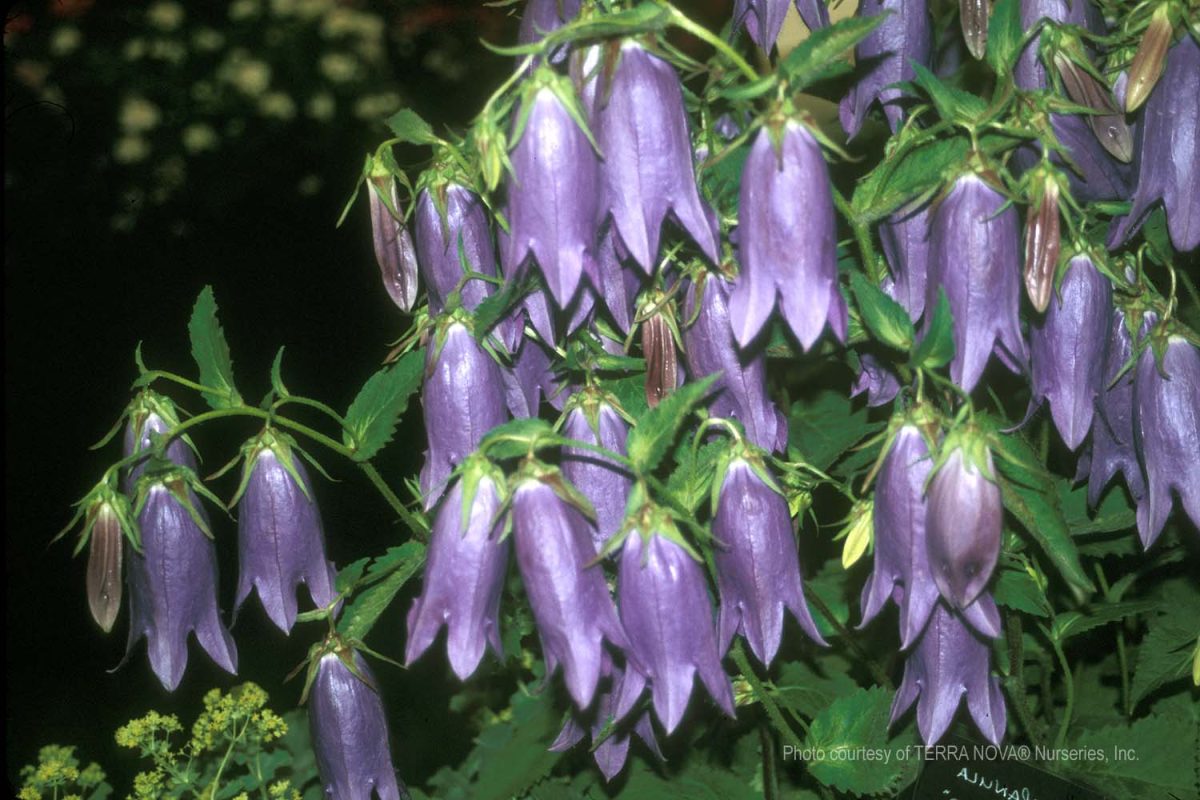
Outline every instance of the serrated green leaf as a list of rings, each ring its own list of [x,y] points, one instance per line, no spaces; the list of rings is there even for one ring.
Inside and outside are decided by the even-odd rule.
[[[636,419],[645,414],[648,409],[644,386],[645,382],[644,373],[639,373],[634,375],[613,379],[600,379],[599,384],[601,389],[615,397],[626,414]]]
[[[836,790],[857,795],[895,794],[917,776],[917,759],[898,759],[894,755],[916,743],[909,727],[893,739],[887,734],[893,693],[881,687],[868,689],[860,689],[835,701],[813,719],[804,743],[805,749],[826,754],[824,758],[808,761],[808,768],[813,777]],[[893,757],[885,761],[852,757],[869,752],[891,752]]]
[[[953,359],[956,348],[953,335],[953,317],[944,287],[939,289],[937,303],[929,320],[925,333],[912,355],[911,363],[915,368],[936,369],[943,367]]]
[[[389,548],[386,553],[375,560],[362,580],[368,587],[358,591],[346,606],[338,625],[339,632],[349,638],[362,640],[370,631],[380,616],[408,580],[421,568],[425,560],[425,545],[415,541],[410,541],[398,547]]]
[[[927,93],[943,120],[969,122],[979,119],[987,109],[987,104],[979,97],[971,93],[956,89],[944,83],[930,70],[916,61],[909,61],[915,73],[915,82]]]
[[[631,429],[627,439],[627,452],[636,469],[642,473],[649,473],[655,469],[669,450],[679,430],[697,404],[706,396],[717,376],[712,374],[698,381],[686,384],[665,397],[658,405],[639,417],[636,423]]]
[[[825,390],[812,399],[793,403],[789,415],[788,448],[795,456],[818,469],[825,470],[848,451],[854,444],[881,427],[881,423],[869,423],[867,408],[854,409],[852,401],[843,391]]]
[[[970,148],[970,142],[964,137],[942,138],[902,151],[878,164],[855,188],[851,202],[855,214],[862,223],[873,223],[887,216],[918,196],[934,191],[942,183],[945,173],[963,161]]]
[[[396,138],[403,142],[414,144],[427,144],[437,140],[430,125],[414,111],[406,108],[397,112],[387,119],[386,123]]]
[[[1200,750],[1200,727],[1195,718],[1180,714],[1160,714],[1141,719],[1128,726],[1115,725],[1093,730],[1082,731],[1072,742],[1067,754],[1097,752],[1106,754],[1104,759],[1083,757],[1087,760],[1057,762],[1066,770],[1102,790],[1105,796],[1118,800],[1144,800],[1148,798],[1193,798],[1197,796],[1194,754]],[[1125,757],[1115,757],[1119,751]]]
[[[365,383],[346,413],[347,430],[343,432],[343,442],[354,451],[353,458],[358,461],[367,461],[389,442],[399,419],[406,409],[410,398],[422,382],[425,352],[423,348],[407,353],[396,363],[379,371]]]
[[[1110,491],[1103,497],[1094,513],[1089,510],[1087,504],[1087,486],[1073,488],[1070,481],[1056,480],[1056,487],[1064,518],[1073,536],[1128,530],[1134,526],[1136,521],[1134,509],[1128,502],[1125,493],[1121,491]]]
[[[667,480],[667,489],[687,511],[694,512],[707,497],[710,489],[718,456],[728,445],[727,441],[710,441],[693,450],[691,440],[683,440],[676,448],[674,461],[677,465]]]
[[[997,0],[992,8],[988,28],[987,49],[986,56],[988,61],[997,74],[1002,76],[1010,74],[1019,55],[1023,32],[1021,21],[1019,0]]]
[[[1193,652],[1200,634],[1200,589],[1176,587],[1180,590],[1165,593],[1158,606],[1163,612],[1149,618],[1147,633],[1138,647],[1130,698],[1135,706],[1151,693],[1169,682],[1186,677],[1191,670]]]
[[[675,800],[760,800],[763,791],[754,785],[754,775],[737,772],[723,765],[707,763],[701,752],[694,752],[680,765],[668,764],[664,775],[649,766],[644,759],[635,757],[627,768],[629,774],[619,795],[622,800],[661,800],[666,797]],[[803,800],[803,794],[796,799]]]
[[[510,710],[494,724],[482,730],[476,740],[476,746],[468,757],[465,766],[475,776],[469,785],[469,797],[473,800],[505,800],[521,796],[551,770],[562,755],[547,750],[561,725],[561,712],[554,707],[552,693],[546,691],[534,697],[518,690],[512,697]]]
[[[202,392],[206,402],[214,409],[230,408],[241,404],[242,400],[234,385],[230,351],[219,322],[212,286],[205,286],[198,297],[188,325],[192,354],[199,370],[199,382],[213,390]]]
[[[365,557],[348,564],[339,571],[336,580],[336,589],[339,593],[348,591],[360,581],[367,567],[371,560],[369,557]]]
[[[993,590],[994,599],[999,605],[1036,616],[1043,617],[1051,617],[1052,609],[1041,588],[1025,570],[1018,568],[1005,568],[998,571]]]
[[[851,277],[852,289],[864,322],[874,337],[883,343],[898,350],[906,351],[911,347],[914,340],[914,327],[906,310],[899,304],[874,285],[862,273],[854,272]]]
[[[832,64],[841,59],[858,43],[869,35],[891,12],[867,17],[853,16],[814,31],[791,51],[779,66],[779,72],[788,82],[790,90],[800,90],[823,78]]]
[[[778,704],[789,709],[805,719],[814,717],[840,697],[854,693],[859,687],[850,676],[853,666],[850,661],[837,654],[821,655],[817,670],[800,661],[786,662],[780,667],[778,677],[769,691]]]
[[[1151,601],[1127,601],[1129,602],[1111,603],[1095,607],[1086,612],[1070,611],[1057,615],[1050,630],[1053,637],[1059,641],[1063,641],[1127,617],[1151,611],[1158,605]]]

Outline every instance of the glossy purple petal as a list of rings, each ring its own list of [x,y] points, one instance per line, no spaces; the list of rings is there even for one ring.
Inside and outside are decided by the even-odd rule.
[[[586,136],[551,89],[542,87],[533,97],[525,128],[510,155],[513,170],[507,192],[507,204],[511,233],[505,258],[505,275],[515,278],[530,255],[535,259],[558,306],[566,307],[576,291],[582,274],[584,254],[594,246],[597,236],[597,205],[600,187],[597,155]]]
[[[732,16],[731,30],[735,31],[743,26],[753,42],[768,54],[773,49],[786,17],[790,0],[735,0]]]
[[[730,464],[720,490],[717,510],[713,523],[713,534],[721,544],[713,550],[720,600],[718,641],[722,652],[726,651],[736,633],[742,633],[757,659],[768,667],[777,653],[782,637],[785,608],[789,610],[809,637],[818,643],[825,644],[811,616],[804,597],[797,548],[786,499],[762,480],[745,460],[737,459]]]
[[[141,535],[142,553],[127,546],[126,557],[131,616],[126,658],[134,645],[144,636],[148,642],[148,653],[152,669],[167,691],[173,691],[182,680],[188,660],[187,638],[190,631],[217,665],[236,675],[237,652],[235,643],[221,619],[217,600],[218,574],[215,546],[180,501],[165,484],[158,482],[150,487],[138,520]],[[206,521],[206,516],[195,495],[188,488],[187,495],[190,503]]]
[[[375,188],[368,185],[368,198],[373,237],[373,247],[385,288],[395,305],[405,311],[411,311],[416,298],[418,269],[416,254],[411,234],[405,224],[393,216]],[[394,180],[389,176],[383,191],[390,191],[391,195],[389,199],[398,212],[399,199]]]
[[[929,258],[929,229],[931,209],[927,203],[915,209],[901,209],[879,224],[879,235],[884,254],[890,270],[890,279],[884,286],[885,292],[905,308],[914,322],[920,318],[924,310]]]
[[[375,680],[365,661],[356,652],[353,657],[356,669],[370,684],[355,676],[336,654],[328,653],[321,658],[309,695],[308,710],[311,740],[325,796],[339,800],[398,800],[409,796],[403,784],[398,781],[391,757],[386,714]]]
[[[678,73],[670,64],[650,54],[632,39],[622,43],[618,63],[606,93],[598,97],[593,116],[597,140],[604,157],[601,167],[601,215],[612,214],[613,223],[630,255],[649,274],[656,268],[662,223],[670,212],[710,260],[717,261],[717,242],[707,221],[696,183],[687,118]]]
[[[124,430],[122,456],[128,457],[140,452],[147,452],[147,457],[134,463],[125,474],[122,481],[123,491],[127,494],[132,494],[137,481],[145,471],[153,443],[153,438],[165,435],[172,427],[158,413],[151,411],[143,414],[134,412]],[[197,468],[196,456],[186,441],[180,436],[169,441],[164,454],[167,461],[195,472]]]
[[[1160,535],[1172,507],[1172,489],[1178,493],[1184,509],[1195,525],[1200,526],[1200,350],[1181,337],[1172,336],[1168,341],[1160,364],[1156,362],[1153,348],[1147,347],[1139,358],[1134,384],[1133,428],[1137,450],[1146,475],[1146,495],[1138,501],[1137,513],[1138,532],[1145,547],[1149,548]]]
[[[973,464],[961,447],[953,451],[935,475],[929,488],[926,539],[930,569],[942,597],[955,608],[964,609],[979,596],[990,579],[999,557],[1003,515],[999,486],[983,473],[994,475],[994,464],[989,450],[982,465]]]
[[[448,326],[440,351],[432,345],[428,351],[422,397],[428,448],[420,476],[420,485],[426,509],[431,508],[440,496],[453,468],[478,447],[485,433],[508,419],[505,403],[506,393],[499,365],[480,346],[469,331],[460,322]]]
[[[732,688],[722,666],[709,593],[701,566],[679,545],[655,533],[644,543],[641,532],[634,530],[625,540],[619,564],[618,595],[621,619],[628,634],[632,654],[645,669],[650,682],[655,712],[669,736],[679,724],[687,707],[696,672],[718,705],[729,716],[734,716]]]
[[[466,681],[479,665],[486,646],[490,644],[497,657],[503,657],[498,614],[509,548],[508,539],[501,540],[500,498],[495,484],[487,475],[478,479],[465,519],[463,514],[464,482],[461,478],[444,497],[435,517],[426,562],[422,591],[408,613],[405,663],[410,664],[424,653],[433,642],[443,624],[448,628],[447,647],[451,667],[460,679]]]
[[[889,403],[895,398],[901,388],[896,374],[881,363],[872,354],[862,354],[860,358],[860,372],[851,391],[851,397],[855,397],[865,392],[868,397],[868,406],[875,407]]]
[[[906,664],[903,680],[892,705],[891,724],[895,722],[916,702],[918,730],[925,745],[932,745],[940,741],[949,728],[965,694],[968,709],[979,731],[993,744],[999,744],[1006,730],[1006,709],[999,679],[990,675],[990,648],[940,602],[933,613],[929,624]]]
[[[804,24],[812,31],[830,26],[830,19],[828,10],[825,0],[795,0],[795,6]]]
[[[898,131],[905,114],[899,102],[904,93],[892,84],[915,79],[912,61],[928,67],[931,56],[932,36],[931,19],[924,0],[862,0],[856,13],[859,17],[867,18],[890,12],[889,16],[857,45],[856,62],[861,78],[839,106],[841,124],[851,139],[858,133],[871,104],[878,101],[882,107],[892,132]]]
[[[1020,240],[1017,213],[1011,205],[1003,209],[1005,198],[973,174],[964,174],[934,212],[930,231],[930,273],[927,285],[926,308],[936,307],[939,288],[946,291],[954,321],[955,353],[949,369],[952,379],[968,393],[974,389],[993,350],[1011,370],[1020,371],[1028,359],[1019,319],[1021,288]]]
[[[590,705],[601,673],[603,638],[620,648],[627,647],[626,635],[618,618],[601,567],[591,563],[596,555],[588,521],[581,512],[561,499],[550,485],[538,480],[526,480],[517,487],[512,499],[513,524],[517,561],[542,644],[548,677],[561,662],[567,687],[578,708],[585,709]]]
[[[1043,19],[1063,25],[1074,25],[1095,34],[1104,34],[1104,24],[1092,3],[1085,0],[1020,0],[1020,21],[1024,31],[1030,31]],[[1020,88],[1028,90],[1047,88],[1050,84],[1045,66],[1038,54],[1041,33],[1038,33],[1020,53],[1013,72],[1015,84]]]
[[[518,31],[518,44],[529,44],[539,41],[547,34],[574,20],[579,14],[582,0],[528,0],[522,15]],[[566,57],[567,47],[558,47],[551,53],[550,60],[556,64]]]
[[[415,214],[415,232],[419,269],[429,297],[430,313],[436,315],[442,312],[449,296],[464,278],[463,262],[474,272],[492,276],[496,275],[496,260],[488,214],[479,196],[458,184],[448,183],[440,190],[444,193],[445,218],[440,215],[430,189],[423,189],[418,196]],[[491,284],[481,279],[472,279],[465,282],[460,290],[462,305],[472,311],[492,292]]]
[[[1173,245],[1183,253],[1200,247],[1200,192],[1196,189],[1200,178],[1200,46],[1192,36],[1184,35],[1168,52],[1164,72],[1146,102],[1136,134],[1135,159],[1138,175],[1129,215],[1120,219],[1109,234],[1108,243],[1110,247],[1122,244],[1139,228],[1151,207],[1161,198],[1166,211],[1168,231]]]
[[[561,469],[563,474],[591,503],[596,514],[596,526],[591,529],[596,552],[600,551],[606,542],[621,526],[624,519],[627,499],[632,483],[632,478],[626,469],[614,461],[594,452],[565,446],[562,451]],[[561,433],[568,438],[593,444],[624,456],[629,426],[611,406],[601,401],[595,405],[593,414],[578,406],[569,411]]]
[[[529,337],[523,337],[511,368],[501,370],[507,404],[514,418],[528,418],[538,416],[542,399],[550,397],[558,392],[549,352],[542,344]]]
[[[1116,310],[1111,315],[1106,338],[1106,352],[1103,370],[1102,390],[1097,399],[1088,480],[1088,503],[1094,509],[1103,490],[1117,472],[1121,472],[1135,501],[1140,501],[1145,496],[1145,480],[1135,449],[1133,423],[1133,388],[1135,368],[1121,373],[1133,355],[1133,345],[1123,312]]]
[[[708,410],[712,416],[737,419],[743,425],[748,439],[757,446],[770,452],[780,452],[787,447],[787,420],[768,397],[766,379],[766,355],[761,347],[745,352],[740,351],[735,340],[729,310],[730,282],[710,272],[700,285],[689,283],[685,303],[685,319],[694,321],[683,330],[684,349],[691,378],[697,380],[718,372],[722,373],[714,384]]]
[[[784,319],[805,350],[810,349],[828,322],[840,340],[845,340],[846,305],[837,288],[836,231],[828,169],[816,139],[799,123],[788,122],[783,132],[780,153],[776,153],[766,127],[758,133],[746,160],[740,186],[740,219],[737,250],[742,270],[730,300],[730,315],[737,341],[744,348],[758,335],[774,309],[777,296]]]
[[[1067,447],[1077,450],[1092,426],[1095,399],[1103,389],[1103,367],[1112,309],[1112,291],[1110,282],[1099,273],[1087,257],[1080,255],[1071,259],[1058,291],[1051,299],[1045,317],[1031,327],[1030,340],[1033,393],[1034,402],[1049,400],[1053,420]]]
[[[306,469],[298,456],[292,453],[292,465],[303,484],[302,488],[271,449],[262,449],[257,455],[238,508],[239,579],[235,607],[239,608],[255,588],[269,618],[284,632],[290,632],[297,613],[296,587],[304,582],[314,605],[319,608],[327,606],[335,600],[335,572],[325,553],[325,541],[320,515]]]

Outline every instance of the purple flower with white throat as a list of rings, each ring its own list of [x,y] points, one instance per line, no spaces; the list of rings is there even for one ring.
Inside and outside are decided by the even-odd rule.
[[[1051,297],[1045,317],[1032,326],[1030,337],[1033,403],[1049,400],[1053,420],[1065,443],[1073,450],[1078,449],[1092,425],[1096,397],[1103,389],[1104,358],[1112,311],[1112,291],[1110,282],[1100,274],[1087,256],[1078,255],[1070,259],[1057,296]]]
[[[419,268],[429,297],[430,313],[434,315],[442,313],[451,294],[458,289],[463,307],[473,311],[492,291],[492,285],[480,278],[465,279],[464,265],[473,272],[489,276],[496,275],[496,259],[487,212],[480,197],[460,184],[449,181],[440,181],[422,189],[417,198],[415,214],[415,235]]]
[[[603,160],[600,171],[601,184],[600,215],[611,214],[614,226],[631,257],[649,274],[656,266],[662,224],[669,212],[712,262],[718,259],[716,239],[708,223],[696,184],[688,122],[678,75],[673,67],[631,39],[621,43],[617,66],[604,92],[597,93],[592,117]]]
[[[839,106],[841,124],[850,138],[857,134],[872,103],[879,101],[893,133],[898,130],[903,121],[904,112],[899,102],[904,95],[895,84],[915,79],[913,61],[927,67],[931,59],[932,36],[931,19],[924,0],[863,0],[856,14],[863,18],[889,14],[856,48],[856,62],[865,73]]]
[[[654,711],[669,735],[676,729],[687,707],[697,673],[719,707],[731,717],[735,715],[731,684],[721,665],[721,657],[712,615],[712,605],[702,567],[677,541],[679,534],[668,517],[656,509],[645,509],[639,527],[629,532],[621,552],[617,590],[621,619],[629,638],[629,651],[650,680]],[[651,531],[644,535],[640,528]]]
[[[489,643],[498,658],[503,656],[499,622],[499,606],[509,548],[508,539],[501,539],[501,496],[496,477],[484,462],[468,463],[462,476],[444,497],[435,516],[425,568],[422,591],[410,610],[407,619],[406,664],[411,664],[429,648],[443,625],[448,628],[447,647],[451,667],[459,678],[465,681],[477,668]]]
[[[604,572],[594,561],[596,554],[588,520],[576,506],[559,495],[557,490],[568,491],[558,474],[550,472],[540,477],[519,478],[512,497],[513,532],[517,561],[544,652],[547,677],[562,663],[566,685],[578,708],[585,709],[591,704],[601,672],[603,639],[620,648],[627,648],[627,639],[606,584]]]
[[[777,145],[770,128],[763,127],[756,136],[745,163],[740,186],[740,222],[738,230],[738,255],[742,270],[730,299],[730,315],[738,344],[744,348],[758,335],[776,306],[777,297],[784,320],[806,351],[812,346],[828,322],[840,341],[845,339],[848,312],[837,286],[836,238],[833,202],[827,166],[816,138],[799,122],[789,121],[777,132]]]
[[[557,306],[564,309],[574,296],[582,274],[585,254],[594,247],[597,237],[600,182],[597,156],[590,140],[563,101],[576,102],[568,81],[539,70],[519,113],[513,137],[517,143],[511,153],[512,174],[506,195],[511,234],[503,256],[506,276],[518,277],[528,257],[536,260]]]
[[[787,502],[761,464],[739,457],[730,462],[722,479],[713,525],[713,533],[719,543],[714,552],[720,600],[718,640],[724,653],[738,632],[742,633],[757,659],[768,667],[776,655],[782,638],[785,609],[789,611],[812,641],[825,644],[812,618],[804,598],[798,553]]]
[[[936,307],[939,289],[945,290],[953,317],[955,353],[949,369],[955,384],[969,392],[974,389],[992,352],[1015,373],[1022,370],[1028,357],[1020,327],[1019,310],[1021,283],[1020,241],[1016,211],[1011,205],[1004,209],[1005,198],[976,174],[967,173],[960,176],[933,215],[930,236],[930,273],[927,285],[926,309]]]
[[[286,633],[291,631],[297,613],[296,586],[304,582],[315,606],[322,609],[332,603],[336,596],[334,568],[325,555],[325,542],[320,515],[306,469],[289,442],[281,434],[268,430],[255,439],[247,450],[244,487],[238,506],[239,578],[235,607],[240,608],[252,590],[256,589],[264,609],[274,624]]]
[[[1146,477],[1145,497],[1139,500],[1137,510],[1138,533],[1145,547],[1149,548],[1160,535],[1172,507],[1171,490],[1177,491],[1184,509],[1195,525],[1200,526],[1200,352],[1195,345],[1177,335],[1170,335],[1162,345],[1160,362],[1153,346],[1148,346],[1138,359],[1133,394],[1133,430],[1137,449]]]
[[[968,710],[979,731],[993,744],[1000,744],[1006,729],[1006,709],[999,680],[990,674],[990,648],[943,604],[938,603],[928,625],[907,661],[903,679],[892,705],[890,724],[894,724],[915,702],[917,706],[917,725],[923,742],[928,746],[939,742],[949,728],[965,694]]]
[[[696,381],[719,371],[708,406],[711,416],[737,419],[742,425],[749,440],[764,450],[778,452],[785,449],[787,440],[787,421],[768,396],[766,380],[766,357],[761,347],[744,352],[738,349],[730,319],[729,302],[731,283],[716,273],[708,273],[698,282],[688,284],[684,317],[692,322],[682,332],[690,377]]]
[[[218,666],[236,675],[237,653],[235,643],[220,617],[217,599],[218,573],[215,546],[207,534],[210,525],[204,511],[183,472],[169,472],[156,479],[147,478],[138,486],[138,524],[141,536],[141,551],[127,546],[126,558],[131,617],[126,659],[137,642],[145,636],[152,669],[167,691],[173,691],[183,678],[188,658],[187,641],[189,632],[194,632],[198,641]]]
[[[409,797],[404,785],[398,780],[391,756],[386,714],[375,678],[365,661],[354,651],[330,652],[321,657],[308,696],[308,712],[312,744],[325,796],[339,800],[398,800]]]
[[[561,469],[563,474],[591,503],[596,515],[596,524],[592,531],[596,552],[600,551],[606,542],[620,527],[624,519],[627,499],[633,481],[627,469],[611,459],[593,451],[570,447],[563,447]],[[568,403],[562,434],[568,438],[602,447],[619,455],[624,455],[629,426],[611,404],[593,390],[586,389],[573,397]]]

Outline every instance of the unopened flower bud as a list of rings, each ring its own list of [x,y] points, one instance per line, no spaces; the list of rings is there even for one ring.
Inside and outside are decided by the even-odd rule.
[[[990,4],[989,0],[959,0],[960,21],[965,43],[970,53],[976,60],[982,60],[986,53]]]
[[[1110,90],[1063,53],[1055,53],[1053,60],[1069,97],[1075,103],[1102,113],[1086,116],[1087,121],[1100,144],[1115,158],[1128,164],[1133,158],[1133,137],[1122,112],[1117,108]]]
[[[122,527],[116,512],[110,503],[102,502],[89,512],[90,522],[89,552],[86,581],[87,594],[90,612],[97,623],[107,634],[111,630],[120,608],[122,596],[122,561],[124,542]]]
[[[395,305],[405,311],[411,310],[417,295],[417,259],[411,235],[403,221],[395,179],[390,175],[372,175],[368,180],[368,195],[375,257],[380,270],[384,286]]]
[[[1060,248],[1059,193],[1057,183],[1049,177],[1041,185],[1041,192],[1036,194],[1027,211],[1025,235],[1024,268],[1024,285],[1031,303],[1038,312],[1045,312],[1053,292]]]
[[[1170,20],[1169,3],[1160,3],[1153,14],[1150,22],[1144,33],[1129,70],[1129,76],[1125,98],[1125,111],[1132,112],[1141,106],[1150,95],[1162,74],[1167,52],[1172,40],[1173,30]]]
[[[677,387],[678,375],[677,353],[671,327],[662,311],[658,311],[644,322],[641,331],[642,348],[646,364],[645,383],[645,394],[648,405],[652,408]]]

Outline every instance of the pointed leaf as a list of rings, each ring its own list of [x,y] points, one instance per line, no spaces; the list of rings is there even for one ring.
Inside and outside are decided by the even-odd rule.
[[[665,397],[658,405],[641,416],[630,431],[627,441],[628,456],[640,472],[645,473],[653,471],[667,453],[678,431],[694,408],[708,393],[718,375],[711,375],[701,380],[686,384]]]
[[[205,399],[213,409],[230,408],[241,404],[242,400],[234,385],[230,351],[217,316],[217,307],[211,286],[205,286],[197,300],[188,327],[193,357],[199,369],[199,382],[213,390],[202,393]]]
[[[358,461],[369,460],[390,441],[399,418],[405,411],[411,395],[419,388],[423,376],[424,348],[409,352],[394,364],[379,371],[365,383],[346,413],[347,430],[343,434],[344,443],[354,451],[353,458]]]

